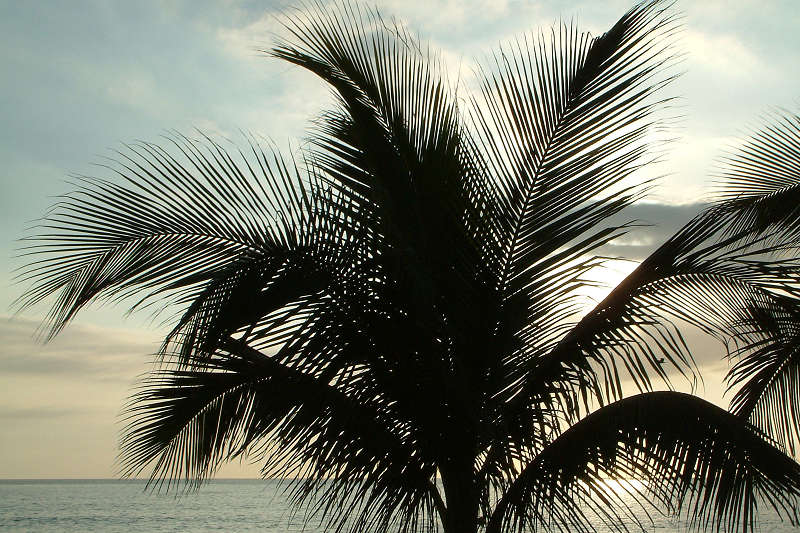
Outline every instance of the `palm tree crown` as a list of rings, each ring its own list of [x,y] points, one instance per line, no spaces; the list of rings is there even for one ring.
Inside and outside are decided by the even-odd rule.
[[[88,177],[51,212],[33,242],[24,307],[57,295],[49,317],[54,335],[92,299],[138,297],[134,308],[158,304],[180,311],[161,348],[161,364],[133,397],[121,451],[127,475],[151,469],[154,481],[201,481],[222,462],[243,455],[262,462],[264,475],[290,478],[294,499],[330,525],[354,531],[423,531],[591,530],[595,517],[623,530],[622,518],[637,516],[628,499],[686,513],[697,527],[752,529],[759,503],[769,505],[796,522],[800,467],[792,458],[798,438],[798,244],[800,240],[800,118],[785,113],[724,162],[719,198],[645,260],[588,313],[580,300],[591,270],[604,263],[598,249],[626,232],[630,225],[611,225],[608,219],[644,195],[649,185],[631,174],[659,158],[651,138],[665,123],[670,100],[658,94],[672,79],[673,40],[678,20],[660,1],[646,1],[629,10],[607,33],[594,38],[567,25],[505,45],[477,73],[480,88],[465,98],[445,83],[438,59],[406,30],[357,5],[314,5],[285,19],[286,36],[269,53],[315,73],[331,87],[336,105],[317,119],[302,152],[286,158],[251,137],[245,149],[227,150],[213,139],[172,135],[167,146],[141,142],[120,151],[110,181]],[[697,368],[676,323],[687,322],[727,342],[735,362],[728,377],[735,394],[729,412],[683,392],[653,390],[674,375],[694,376]],[[606,479],[641,480],[619,492],[608,492]],[[628,380],[639,393],[629,396],[622,386]]]

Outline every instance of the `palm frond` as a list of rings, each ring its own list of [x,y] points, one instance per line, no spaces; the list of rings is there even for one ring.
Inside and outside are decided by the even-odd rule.
[[[675,17],[666,12],[662,2],[646,2],[629,11],[608,33],[596,38],[577,32],[574,27],[561,26],[550,38],[524,39],[495,55],[496,73],[485,73],[481,101],[474,100],[474,116],[481,142],[477,146],[487,162],[489,171],[500,180],[505,208],[501,212],[506,233],[504,243],[503,284],[510,284],[538,261],[599,222],[593,217],[605,209],[607,217],[638,197],[635,193],[626,196],[624,186],[601,201],[596,197],[626,179],[647,160],[646,154],[655,147],[642,144],[643,135],[653,132],[659,121],[651,115],[670,100],[652,100],[651,96],[674,78],[664,73],[674,59],[670,54],[671,36],[678,28]]]
[[[556,285],[546,282],[550,275],[619,236],[625,227],[596,229],[603,221],[640,197],[649,185],[628,182],[633,172],[657,157],[642,139],[664,125],[654,113],[666,107],[670,99],[655,100],[654,94],[674,78],[667,72],[674,59],[670,53],[672,37],[680,25],[661,2],[644,2],[630,11],[607,33],[597,38],[578,33],[573,26],[561,26],[550,36],[520,40],[495,55],[495,69],[485,71],[480,101],[475,99],[473,116],[480,140],[477,144],[489,171],[499,180],[502,208],[497,226],[501,227],[499,277],[503,299],[522,291],[532,304],[528,318],[518,335],[528,340],[530,365],[552,349],[555,336],[546,332],[555,322],[544,316],[538,321],[536,304],[542,302],[542,307],[570,309],[576,289],[586,283],[582,271]],[[531,336],[545,341],[540,347],[530,343]]]
[[[568,372],[571,365],[586,365],[586,357],[605,368],[614,362],[604,358],[613,355],[615,345],[624,350],[634,346],[644,347],[648,344],[642,328],[655,328],[663,332],[665,342],[656,343],[666,348],[659,353],[651,352],[644,360],[650,368],[641,367],[637,354],[623,351],[615,357],[629,365],[629,374],[644,391],[649,387],[647,375],[653,372],[663,376],[663,368],[657,362],[664,356],[674,367],[691,369],[691,359],[678,333],[671,325],[671,317],[687,321],[724,341],[737,340],[747,342],[755,337],[746,334],[742,324],[751,323],[769,307],[781,312],[796,297],[800,263],[792,258],[780,258],[790,244],[775,241],[773,230],[755,231],[751,228],[733,233],[731,228],[738,224],[739,216],[727,202],[713,205],[694,219],[654,252],[565,336],[549,355],[530,387],[537,382],[545,383],[554,377],[548,372]],[[676,342],[668,342],[669,329],[676,331]],[[638,364],[642,371],[630,371]]]
[[[797,196],[800,185],[800,116],[786,111],[772,113],[760,129],[752,134],[737,150],[727,154],[721,163],[719,194],[719,205],[730,213],[733,221],[727,230],[728,234],[741,234],[761,238],[766,244],[740,265],[739,270],[746,272],[752,277],[770,278],[774,281],[767,287],[772,291],[770,305],[763,303],[741,317],[742,340],[730,356],[739,359],[727,375],[729,389],[738,389],[731,401],[731,410],[750,420],[793,455],[800,433],[798,377],[796,346],[797,315],[800,266],[795,258],[800,225]]]
[[[730,151],[721,161],[718,177],[720,181],[718,188],[718,201],[737,214],[735,222],[728,230],[730,234],[747,231],[761,233],[773,232],[772,241],[797,245],[798,231],[800,227],[800,157],[800,115],[786,111],[776,111],[764,119],[764,125],[734,151]]]
[[[287,20],[286,26],[292,38],[277,45],[271,54],[313,71],[334,88],[340,108],[322,115],[311,138],[313,162],[339,191],[352,201],[358,217],[372,227],[376,255],[395,278],[404,276],[411,280],[407,289],[416,313],[442,307],[437,298],[455,306],[469,304],[471,295],[488,300],[484,293],[494,285],[481,259],[494,232],[491,220],[482,215],[493,187],[489,178],[477,172],[453,94],[444,78],[438,57],[400,25],[387,23],[377,12],[339,3],[318,17],[298,15]],[[468,332],[471,325],[458,325]]]
[[[29,238],[22,254],[31,256],[32,262],[22,271],[21,280],[31,283],[31,287],[16,304],[23,309],[54,295],[58,295],[48,317],[52,336],[64,327],[81,307],[95,299],[121,299],[146,292],[145,301],[197,285],[215,277],[232,263],[271,255],[297,247],[298,242],[308,238],[303,222],[309,207],[297,191],[304,187],[296,169],[292,170],[275,154],[265,150],[253,141],[250,159],[240,152],[238,162],[211,139],[196,140],[177,135],[169,138],[175,153],[152,143],[140,143],[128,146],[106,167],[125,185],[97,178],[79,177],[80,187],[60,201],[39,226],[37,235]]]
[[[798,341],[796,303],[792,303],[791,312],[765,314],[759,321],[750,335],[756,339],[739,347],[731,356],[740,358],[730,370],[726,378],[730,388],[739,387],[730,403],[730,411],[750,421],[790,454],[795,455],[800,437],[800,383],[800,355],[798,351]]]
[[[493,68],[485,68],[480,100],[473,100],[473,121],[478,129],[476,146],[489,172],[499,181],[498,222],[492,226],[502,228],[496,246],[498,280],[503,319],[513,311],[525,313],[513,335],[517,343],[500,343],[512,348],[502,356],[492,400],[495,406],[492,424],[499,437],[486,456],[513,465],[502,457],[518,455],[531,444],[531,426],[542,422],[531,416],[531,409],[558,410],[571,420],[579,418],[580,403],[619,397],[623,371],[647,391],[653,371],[665,380],[667,375],[658,362],[666,356],[683,370],[690,362],[678,331],[640,309],[630,310],[626,319],[604,326],[618,335],[592,337],[593,349],[581,350],[565,327],[567,317],[579,315],[578,293],[587,283],[587,273],[601,262],[584,258],[626,231],[627,225],[603,227],[603,222],[642,196],[651,184],[630,179],[638,169],[658,159],[657,146],[643,141],[663,129],[668,122],[662,117],[671,100],[654,96],[673,80],[673,38],[681,24],[664,2],[643,2],[624,15],[610,31],[596,39],[576,31],[574,27],[561,25],[549,36],[519,40],[495,55]],[[576,328],[585,332],[589,317]],[[488,460],[483,467],[491,472],[495,467]],[[499,324],[500,331],[507,331],[510,324]]]
[[[165,368],[151,375],[128,407],[129,424],[122,445],[121,456],[125,475],[136,475],[150,467],[151,482],[157,486],[183,480],[196,485],[213,473],[220,463],[234,458],[251,456],[262,461],[264,476],[294,479],[294,496],[297,502],[325,503],[315,512],[332,527],[346,527],[349,531],[383,530],[390,524],[408,523],[403,530],[416,530],[417,520],[430,525],[439,496],[434,485],[435,465],[427,464],[415,451],[414,432],[402,423],[358,371],[331,376],[329,372],[312,373],[285,365],[235,339],[228,339],[217,353],[184,367]]]
[[[659,248],[560,340],[546,357],[528,367],[521,393],[505,406],[504,420],[515,420],[531,406],[553,395],[553,391],[572,391],[572,421],[579,417],[575,404],[579,398],[620,398],[623,392],[620,388],[598,390],[598,372],[603,372],[612,385],[621,381],[615,362],[620,360],[640,390],[649,390],[651,376],[656,375],[667,381],[666,371],[669,366],[694,373],[692,357],[679,330],[671,321],[676,318],[691,323],[727,343],[732,342],[742,345],[742,353],[753,347],[766,346],[763,342],[770,329],[763,318],[783,315],[796,304],[798,262],[792,259],[765,261],[763,257],[782,252],[785,246],[769,242],[772,232],[756,233],[749,230],[730,236],[729,228],[736,218],[726,205],[715,205],[702,213]],[[757,358],[752,358],[735,374],[739,379],[745,375],[745,366],[752,372]],[[763,374],[760,383],[747,389],[751,394],[764,389]],[[775,437],[796,434],[777,430],[768,432]],[[742,396],[737,398],[738,412],[745,408]],[[760,423],[767,424],[762,407]],[[786,414],[795,407],[786,406],[781,413]],[[760,354],[776,353],[765,347]],[[780,392],[790,391],[777,388],[773,401]],[[793,395],[783,399],[792,403]],[[781,430],[788,429],[785,419]]]
[[[778,509],[797,523],[800,491],[800,465],[765,441],[758,429],[741,423],[741,419],[697,397],[677,392],[656,392],[630,397],[601,408],[565,431],[524,468],[499,501],[487,529],[491,533],[513,529],[518,531],[546,529],[550,518],[561,527],[569,523],[569,531],[594,531],[588,518],[594,513],[618,530],[625,531],[624,526],[614,521],[632,511],[625,499],[632,497],[658,502],[670,512],[684,511],[695,527],[729,531],[754,529],[759,505],[769,505]],[[609,491],[606,480],[635,479],[646,482],[640,490],[631,484],[621,493]]]

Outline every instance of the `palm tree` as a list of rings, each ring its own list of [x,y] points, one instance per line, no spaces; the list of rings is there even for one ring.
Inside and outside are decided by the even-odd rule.
[[[752,530],[759,505],[770,505],[797,523],[800,465],[791,458],[798,440],[798,270],[800,163],[800,118],[786,113],[726,161],[719,198],[646,259],[599,303],[587,311],[580,298],[605,245],[632,227],[607,221],[649,189],[633,172],[660,158],[651,136],[669,122],[670,99],[657,96],[671,80],[678,18],[658,0],[635,6],[602,36],[593,38],[568,25],[503,46],[477,74],[481,85],[472,97],[461,96],[444,80],[439,59],[407,31],[356,5],[312,6],[285,19],[286,38],[269,53],[317,74],[331,87],[336,105],[317,119],[303,150],[286,158],[250,136],[246,148],[227,150],[212,138],[172,135],[165,146],[143,142],[127,146],[110,165],[113,181],[88,177],[50,213],[33,239],[24,306],[57,296],[48,318],[53,336],[92,300],[137,298],[132,308],[159,306],[176,312],[157,367],[132,399],[121,454],[127,475],[151,472],[153,483],[200,483],[224,461],[244,456],[263,465],[263,475],[287,478],[294,501],[328,525],[355,531],[428,531],[591,530],[594,518],[622,530],[624,521],[654,507],[684,513],[699,527]],[[686,323],[726,341],[733,363],[728,382],[736,391],[730,411],[671,388],[671,376],[696,377],[694,358],[677,327]],[[619,480],[620,490],[608,491],[608,479]]]

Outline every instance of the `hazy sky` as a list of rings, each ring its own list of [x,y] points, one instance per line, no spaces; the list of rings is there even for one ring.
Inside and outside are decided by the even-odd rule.
[[[5,274],[0,293],[0,477],[105,477],[113,475],[120,410],[137,375],[144,372],[161,333],[143,314],[123,319],[124,308],[107,307],[87,309],[57,340],[43,347],[32,339],[43,309],[36,309],[10,320],[11,304],[22,288],[12,282],[15,240],[24,234],[27,223],[43,214],[56,195],[69,190],[68,175],[101,173],[95,164],[124,142],[138,139],[155,140],[167,130],[190,132],[192,128],[235,140],[240,129],[264,135],[281,144],[301,136],[308,119],[323,109],[330,96],[313,77],[254,51],[268,46],[278,26],[273,15],[292,3],[261,1],[118,1],[22,2],[0,0],[0,184],[0,267]],[[655,205],[635,206],[631,217],[663,223],[663,228],[644,231],[617,251],[639,259],[704,202],[713,159],[772,106],[798,108],[800,3],[793,0],[723,0],[677,3],[685,13],[685,28],[680,43],[687,55],[680,68],[687,72],[670,90],[681,97],[681,139],[660,171],[671,173],[654,195]],[[469,77],[473,63],[509,37],[565,19],[575,19],[581,29],[602,34],[632,3],[618,0],[596,1],[389,0],[376,2],[384,15],[395,15],[442,50],[451,70]],[[725,369],[716,352],[700,341],[697,356],[707,368],[706,395],[719,403],[722,390],[715,380]],[[235,467],[224,470],[223,475],[252,475],[256,469]]]

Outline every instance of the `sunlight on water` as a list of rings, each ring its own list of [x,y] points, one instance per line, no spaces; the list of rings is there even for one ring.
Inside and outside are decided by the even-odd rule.
[[[643,482],[636,480],[612,479],[608,479],[603,482],[605,486],[605,490],[610,494],[625,494],[633,490],[641,490],[646,486]]]
[[[686,519],[668,515],[663,512],[651,507],[645,508],[636,503],[630,494],[645,488],[646,484],[637,480],[609,479],[604,482],[608,496],[619,496],[635,511],[633,515],[623,519],[622,523],[632,532],[640,531],[658,533],[686,533],[694,531]],[[800,528],[792,527],[790,523],[782,521],[769,505],[764,505],[760,510],[757,532],[781,533],[798,532]],[[610,533],[614,528],[598,520],[594,523],[598,533]],[[723,533],[728,533],[724,530],[719,530]]]

